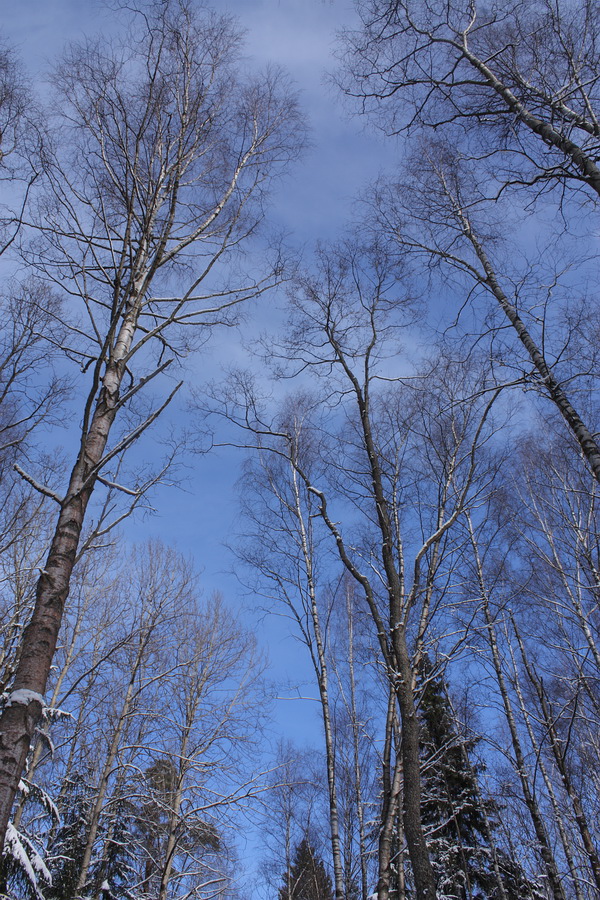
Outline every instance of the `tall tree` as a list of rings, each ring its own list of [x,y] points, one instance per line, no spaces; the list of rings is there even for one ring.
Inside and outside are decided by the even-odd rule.
[[[546,185],[585,186],[600,195],[598,103],[600,99],[599,60],[600,25],[593,0],[562,3],[551,0],[513,0],[509,3],[456,0],[442,5],[426,0],[359,0],[362,28],[345,32],[343,88],[361,98],[387,132],[443,129],[452,134],[456,145],[463,147],[497,178],[492,192],[515,180],[538,191]]]
[[[407,182],[421,178],[423,163],[437,174],[422,186],[426,210],[409,187],[404,196],[403,213],[390,226],[403,245],[429,252],[430,258],[456,268],[495,299],[526,351],[535,373],[526,380],[551,399],[580,444],[581,451],[595,477],[600,483],[600,447],[594,422],[587,419],[575,399],[572,379],[585,373],[585,363],[575,358],[571,367],[561,366],[563,335],[544,306],[557,300],[544,299],[545,287],[552,279],[547,268],[529,311],[524,311],[523,295],[529,293],[513,273],[500,271],[494,260],[494,242],[514,226],[516,207],[531,212],[540,197],[559,206],[562,221],[580,220],[580,195],[586,192],[594,205],[600,193],[598,154],[600,135],[600,27],[595,4],[587,0],[565,3],[548,0],[514,0],[510,4],[459,0],[442,5],[414,0],[360,0],[362,27],[345,33],[343,89],[362,100],[361,110],[370,110],[387,133],[405,132],[426,141],[415,153],[416,160]],[[503,199],[506,204],[501,228],[490,229],[490,221],[498,221]],[[405,235],[405,222],[413,223],[413,235]],[[590,301],[586,316],[594,314]],[[527,270],[536,265],[528,259]]]
[[[139,499],[144,485],[118,485],[119,459],[172,400],[178,385],[151,412],[135,407],[143,388],[160,377],[209,325],[227,320],[228,309],[272,286],[280,277],[280,259],[258,277],[234,283],[233,266],[219,280],[217,264],[231,258],[256,229],[263,216],[262,200],[270,179],[298,153],[303,131],[294,101],[273,71],[263,78],[247,79],[238,68],[240,37],[230,19],[207,14],[198,17],[186,0],[171,0],[134,13],[129,32],[123,39],[90,41],[71,47],[55,75],[61,106],[47,191],[34,224],[38,237],[26,250],[31,264],[69,296],[72,305],[67,315],[70,337],[62,346],[81,366],[81,432],[67,486],[56,490],[37,482],[38,489],[58,504],[59,512],[49,552],[38,583],[34,613],[24,633],[18,666],[0,722],[0,842],[4,835],[34,729],[42,711],[46,686],[90,498],[98,484]],[[114,422],[123,420],[125,429],[110,443]],[[196,326],[188,340],[182,328]],[[182,289],[181,273],[185,271],[188,280]]]
[[[249,378],[237,372],[221,405],[222,413],[239,424],[262,451],[284,458],[306,491],[345,570],[365,596],[383,667],[398,706],[402,732],[403,827],[420,900],[435,899],[435,875],[430,863],[421,820],[418,721],[415,708],[414,677],[424,643],[432,634],[432,621],[446,577],[456,558],[451,537],[456,522],[487,482],[478,478],[478,450],[486,438],[495,392],[482,391],[479,376],[445,358],[416,389],[397,383],[386,364],[396,349],[399,329],[409,318],[398,297],[400,270],[380,244],[364,249],[351,242],[321,252],[316,273],[303,279],[294,289],[290,326],[278,350],[283,359],[314,376],[315,395],[306,391],[283,406],[273,422],[261,407]],[[349,511],[347,517],[333,512],[333,508]],[[379,896],[384,900],[386,888],[382,883]]]

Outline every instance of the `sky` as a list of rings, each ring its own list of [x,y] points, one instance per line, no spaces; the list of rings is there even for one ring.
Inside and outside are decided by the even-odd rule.
[[[353,199],[382,171],[393,163],[393,145],[363,129],[363,122],[349,115],[334,88],[325,84],[324,75],[335,67],[332,51],[338,29],[356,22],[352,0],[213,0],[212,9],[235,15],[246,32],[246,52],[253,65],[277,64],[290,73],[310,128],[311,145],[304,157],[280,185],[273,199],[272,223],[289,234],[292,244],[310,249],[316,241],[338,238],[353,213]],[[157,536],[195,559],[206,592],[221,591],[228,602],[252,608],[253,603],[231,571],[235,560],[224,544],[231,542],[239,520],[236,486],[242,458],[231,451],[216,451],[190,461],[183,490],[162,490],[156,498],[157,514],[128,524],[127,535],[133,541]],[[112,29],[113,21],[98,0],[2,0],[2,28],[7,42],[18,49],[34,82],[43,76],[65,42]],[[272,661],[274,678],[301,683],[310,675],[302,649],[289,635],[286,620],[270,617],[255,626]],[[300,744],[318,741],[317,703],[281,700],[277,705],[275,728]],[[216,336],[194,365],[199,383],[206,377],[218,377],[220,361],[240,353],[240,333],[229,331]],[[269,317],[268,306],[249,312],[248,317]]]

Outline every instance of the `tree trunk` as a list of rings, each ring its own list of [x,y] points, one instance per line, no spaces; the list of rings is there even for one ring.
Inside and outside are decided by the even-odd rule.
[[[481,280],[486,284],[496,299],[528,354],[543,383],[545,389],[576,439],[596,479],[600,484],[600,448],[594,436],[585,424],[570,401],[562,385],[555,377],[547,362],[543,352],[536,344],[515,307],[510,301],[501,286],[489,259],[462,209],[456,207],[458,217],[461,222],[466,236],[469,240],[485,272],[485,278]]]
[[[490,647],[494,669],[503,704],[516,762],[516,769],[521,785],[524,800],[528,810],[540,848],[540,852],[545,865],[549,884],[554,900],[567,900],[542,815],[529,781],[525,759],[503,670],[494,624],[490,610],[481,562],[470,517],[468,521],[477,570],[477,574],[486,625],[485,633]]]
[[[89,430],[83,435],[80,451],[72,472],[66,497],[63,501],[45,566],[37,583],[35,608],[30,622],[24,631],[20,657],[8,702],[0,717],[0,847],[4,841],[20,777],[24,769],[32,738],[43,709],[45,691],[56,646],[86,511],[117,410],[120,388],[125,369],[125,360],[132,343],[139,313],[138,298],[128,304],[113,351],[107,363],[101,389],[95,403]]]
[[[403,780],[402,757],[398,752],[394,753],[394,742],[397,700],[394,691],[390,689],[390,693],[386,721],[386,729],[382,765],[382,789],[383,795],[381,815],[381,825],[378,843],[378,869],[377,900],[386,900],[390,897],[393,838],[395,824],[402,819],[400,804]],[[392,768],[392,756],[394,756],[394,763]]]
[[[127,721],[135,694],[135,682],[138,676],[143,660],[149,635],[140,633],[140,645],[130,675],[126,691],[104,764],[92,810],[87,834],[86,843],[80,869],[76,891],[78,895],[83,891],[88,879],[89,868],[100,822],[110,777],[112,773],[122,734]]]
[[[350,690],[350,716],[352,731],[353,766],[354,782],[354,798],[358,822],[359,838],[359,849],[361,880],[361,900],[367,900],[368,894],[367,860],[366,855],[366,840],[362,791],[360,756],[359,747],[359,726],[356,699],[356,684],[354,666],[354,618],[352,606],[352,597],[349,584],[346,584],[346,607],[348,627],[348,659]]]
[[[344,890],[336,780],[335,745],[329,700],[328,685],[328,669],[317,601],[311,549],[303,515],[299,489],[297,468],[292,464],[292,475],[296,515],[303,554],[310,604],[310,612],[316,649],[316,659],[312,646],[309,646],[317,678],[322,715],[326,753],[326,764],[329,799],[329,816],[336,900],[344,900]]]
[[[555,719],[549,706],[547,696],[541,681],[529,662],[521,637],[513,618],[512,622],[527,675],[537,694],[543,715],[542,724],[546,728],[553,757],[565,790],[572,804],[573,812],[589,862],[597,889],[600,895],[600,860],[591,835],[586,815],[580,798],[573,784],[566,762],[566,747],[563,748],[555,727]]]

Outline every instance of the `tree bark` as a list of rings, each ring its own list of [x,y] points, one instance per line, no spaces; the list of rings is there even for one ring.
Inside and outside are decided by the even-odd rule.
[[[335,900],[344,900],[344,890],[336,780],[336,769],[335,746],[329,699],[328,678],[328,668],[317,600],[311,549],[309,545],[309,537],[304,519],[299,489],[297,468],[292,461],[291,471],[293,486],[295,510],[306,575],[310,607],[310,616],[312,623],[316,652],[309,646],[317,678],[321,707],[326,753],[326,764],[329,799],[329,816],[334,876]]]
[[[585,424],[569,399],[561,383],[554,375],[546,360],[544,353],[537,345],[519,314],[517,308],[510,301],[501,286],[490,260],[464,212],[453,199],[456,214],[461,223],[465,235],[470,242],[484,270],[485,277],[480,276],[480,281],[487,286],[497,301],[529,356],[542,381],[544,387],[577,441],[584,456],[587,460],[596,480],[600,483],[600,447],[591,431]]]
[[[350,689],[350,716],[352,731],[353,766],[354,782],[354,798],[358,822],[359,840],[359,851],[361,878],[361,894],[362,900],[368,900],[368,886],[365,830],[359,745],[359,725],[356,698],[356,685],[354,661],[354,613],[352,607],[352,597],[349,583],[345,587],[347,621],[348,625],[348,665]]]
[[[133,340],[142,298],[134,296],[128,305],[112,352],[107,364],[88,432],[83,436],[77,460],[71,474],[67,495],[63,501],[45,565],[37,584],[35,606],[32,618],[24,632],[20,656],[11,693],[6,707],[0,716],[0,846],[4,840],[18,786],[35,729],[43,710],[44,696],[61,623],[86,512],[117,410],[120,388],[125,369],[125,361]]]
[[[395,823],[402,818],[400,806],[403,780],[402,757],[400,753],[394,753],[394,745],[397,698],[394,691],[390,689],[386,723],[384,749],[382,761],[382,787],[383,797],[381,813],[381,824],[378,842],[378,867],[377,900],[389,900],[391,888],[393,835]],[[394,761],[392,766],[392,756]]]

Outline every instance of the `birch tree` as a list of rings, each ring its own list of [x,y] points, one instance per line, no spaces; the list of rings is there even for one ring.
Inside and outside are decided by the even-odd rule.
[[[118,484],[115,478],[121,456],[161,414],[180,386],[168,386],[165,398],[145,412],[138,405],[144,388],[168,379],[176,358],[205,337],[207,327],[227,320],[233,307],[276,283],[281,274],[280,259],[253,278],[236,280],[234,258],[263,218],[263,197],[269,182],[298,152],[303,133],[296,106],[276,72],[255,79],[245,76],[238,62],[239,36],[230,19],[210,15],[196,16],[189,5],[175,1],[132,14],[129,33],[116,41],[93,40],[71,47],[55,74],[60,106],[53,128],[53,152],[47,188],[31,224],[38,234],[25,251],[30,264],[69,299],[63,352],[80,365],[81,433],[71,469],[57,489],[26,472],[24,476],[59,507],[55,533],[37,586],[36,607],[23,636],[19,663],[0,723],[0,834],[3,838],[35,725],[41,713],[46,685],[88,506],[95,488],[119,490],[136,499],[145,485]],[[123,421],[123,429],[114,437],[113,425]]]
[[[380,245],[365,252],[350,243],[321,254],[317,273],[300,282],[293,291],[291,323],[278,351],[280,360],[288,360],[289,370],[309,371],[314,378],[315,395],[306,390],[272,416],[258,402],[249,378],[238,374],[221,400],[221,413],[241,426],[259,447],[286,460],[314,500],[320,520],[343,567],[365,597],[384,670],[398,707],[401,729],[403,823],[418,898],[425,900],[435,897],[435,882],[421,819],[419,747],[419,727],[416,715],[415,672],[422,653],[436,638],[432,623],[446,595],[442,587],[453,562],[452,527],[486,483],[477,476],[478,450],[487,433],[486,425],[495,394],[481,393],[458,367],[443,366],[412,393],[388,373],[386,363],[395,350],[403,322],[399,270]],[[470,404],[457,401],[462,391],[477,398]],[[389,885],[380,885],[379,898],[388,897]],[[391,383],[388,391],[379,386]]]
[[[14,822],[46,860],[54,882],[43,890],[49,898],[101,897],[104,883],[116,897],[133,891],[138,897],[208,896],[232,881],[233,828],[260,789],[259,763],[253,749],[264,723],[262,668],[253,639],[220,598],[203,599],[190,565],[173,551],[154,542],[129,555],[120,573],[115,553],[104,559],[105,573],[99,567],[100,554],[91,554],[74,578],[71,604],[64,622],[52,682],[52,696],[63,712],[48,737],[49,721],[45,721],[30,757]],[[3,871],[9,890],[16,890],[18,874],[8,862]],[[60,816],[51,819],[40,798],[50,795]]]
[[[553,260],[575,252],[570,264],[579,269],[587,264],[573,261],[593,227],[580,210],[586,201],[596,214],[600,184],[598,164],[600,59],[598,14],[592,1],[561,3],[554,0],[517,0],[508,4],[458,0],[442,5],[431,2],[365,0],[358,4],[363,26],[346,32],[342,44],[342,87],[388,133],[405,135],[418,144],[408,180],[420,180],[428,202],[412,216],[415,193],[406,191],[404,214],[390,228],[403,245],[430,251],[430,259],[460,270],[465,277],[459,291],[471,300],[481,287],[493,297],[528,355],[523,379],[550,398],[581,445],[581,450],[596,478],[600,481],[600,453],[594,420],[578,405],[577,388],[593,370],[572,346],[574,320],[566,310],[578,288],[567,282],[565,306],[559,302],[560,280],[556,276]],[[499,238],[522,229],[505,260],[521,251],[525,230],[536,235],[549,223],[554,243],[544,262],[546,269],[534,289],[512,271],[499,268],[496,259]],[[591,298],[585,298],[580,315],[593,330],[595,308]],[[524,264],[529,275],[539,264],[539,242]],[[416,227],[413,235],[405,235],[404,224],[409,220]],[[434,179],[422,178],[422,168],[438,172]],[[487,334],[490,322],[480,317],[480,330]],[[570,333],[566,336],[558,321],[563,316]],[[569,243],[570,232],[579,232],[577,241]],[[497,339],[503,326],[497,321],[494,330]],[[428,237],[421,241],[423,222]]]
[[[293,622],[301,640],[308,650],[318,689],[325,748],[331,847],[336,900],[343,900],[344,892],[337,776],[337,765],[329,666],[327,655],[329,612],[323,605],[323,588],[320,583],[318,554],[315,544],[319,542],[313,526],[315,516],[314,499],[307,491],[294,466],[278,456],[267,452],[248,465],[244,480],[245,512],[254,535],[239,551],[240,558],[260,573],[259,578],[267,595],[282,604]]]
[[[510,225],[501,231],[501,213],[494,209],[494,225],[477,181],[477,171],[444,140],[423,142],[409,167],[410,174],[377,186],[372,204],[377,227],[386,230],[402,254],[409,254],[415,262],[415,278],[424,267],[452,280],[453,285],[474,311],[482,334],[490,336],[490,372],[510,386],[523,385],[550,400],[575,439],[596,480],[600,480],[600,449],[585,396],[595,371],[585,354],[577,354],[573,322],[567,308],[575,309],[571,293],[580,293],[580,285],[571,283],[570,271],[577,267],[576,257],[565,259],[563,254],[555,261],[556,247],[541,250],[539,240],[535,260],[521,253],[507,235]],[[586,308],[589,298],[580,298],[580,316],[593,328],[594,317]],[[502,333],[508,324],[517,338],[512,345]],[[488,313],[490,300],[498,314]],[[559,327],[561,315],[565,320],[565,327]]]
[[[445,131],[455,144],[479,161],[480,171],[495,175],[488,188],[492,194],[512,183],[532,187],[536,193],[547,187],[574,189],[582,187],[596,197],[600,192],[598,163],[599,49],[600,26],[594,2],[583,0],[567,4],[549,0],[514,0],[510,3],[483,4],[475,0],[455,0],[443,5],[415,0],[361,0],[358,5],[363,27],[345,32],[342,53],[345,65],[341,80],[346,92],[360,99],[387,132]]]

